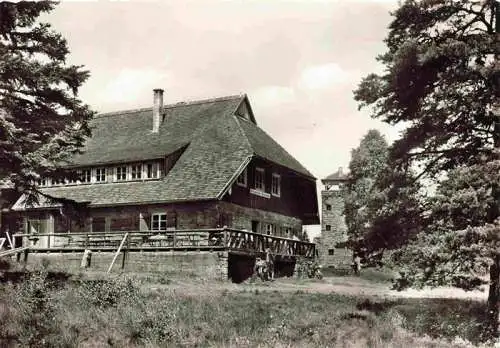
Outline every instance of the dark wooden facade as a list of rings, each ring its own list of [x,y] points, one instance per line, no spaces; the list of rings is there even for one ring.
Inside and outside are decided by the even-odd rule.
[[[247,167],[247,182],[246,186],[242,186],[236,183],[231,187],[231,194],[227,194],[224,198],[225,201],[240,205],[245,207],[278,213],[287,216],[293,217],[301,220],[303,224],[317,224],[319,220],[317,216],[318,207],[315,182],[285,168],[260,158],[256,158],[251,161]],[[265,169],[265,183],[266,193],[270,195],[268,198],[250,192],[254,188],[255,176],[255,172],[257,167]],[[271,194],[272,177],[273,173],[280,175],[280,196],[278,197]]]

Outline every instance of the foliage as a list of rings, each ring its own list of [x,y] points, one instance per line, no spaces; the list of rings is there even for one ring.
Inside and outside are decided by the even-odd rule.
[[[47,273],[44,269],[33,273],[23,282],[16,287],[16,296],[14,300],[17,308],[18,320],[17,324],[24,328],[17,339],[21,346],[30,347],[53,347],[54,343],[50,340],[60,332],[55,318],[57,310],[55,302],[51,295],[51,288],[47,277]]]
[[[140,290],[138,284],[133,279],[120,277],[107,280],[100,279],[92,280],[82,280],[78,289],[79,296],[78,297],[82,304],[89,304],[101,308],[117,306],[119,303],[124,302],[134,303],[138,301]]]
[[[335,294],[297,293],[286,291],[252,291],[252,285],[245,285],[241,288],[221,291],[219,283],[205,283],[203,291],[199,290],[199,284],[182,283],[187,292],[169,288],[151,289],[140,292],[134,302],[122,301],[119,306],[101,306],[95,303],[78,301],[84,282],[67,283],[64,289],[56,290],[40,279],[36,282],[41,286],[51,308],[44,320],[45,325],[52,325],[53,329],[44,332],[43,339],[52,347],[103,346],[109,345],[127,347],[152,346],[219,346],[236,347],[245,346],[278,347],[298,346],[303,347],[333,346],[380,347],[415,346],[422,347],[471,347],[471,342],[479,344],[481,329],[480,323],[484,305],[475,301],[436,299],[387,299],[346,296]],[[23,295],[36,294],[31,289],[41,289],[25,283],[18,287],[0,286],[0,321],[8,324],[0,327],[0,346],[16,346],[7,337],[13,338],[21,346],[43,346],[41,342],[31,341],[32,345],[21,344],[16,338],[29,336],[30,328],[22,325],[19,307],[8,300],[18,298],[18,292],[23,286]],[[10,309],[9,313],[2,311],[3,307]],[[5,332],[5,326],[10,326],[9,332]]]
[[[344,196],[344,211],[349,243],[354,249],[358,249],[363,246],[365,234],[366,234],[370,224],[368,204],[375,193],[373,191],[378,174],[383,170],[386,164],[387,152],[388,145],[384,137],[376,130],[370,130],[361,140],[359,147],[352,150],[351,159],[349,166],[350,174],[350,179],[345,187]]]
[[[380,251],[397,248],[407,243],[419,230],[422,215],[420,185],[416,183],[412,171],[403,171],[393,167],[388,161],[388,145],[384,137],[377,130],[370,130],[361,141],[359,147],[353,150],[350,165],[350,180],[345,188],[344,209],[348,231],[350,246],[357,252],[368,258]]]
[[[371,254],[390,249],[396,249],[405,245],[415,237],[421,229],[423,222],[423,217],[424,209],[422,203],[425,198],[420,184],[414,180],[415,178],[411,171],[406,172],[400,171],[387,165],[378,175],[369,201],[367,205],[368,227],[364,236],[364,248]]]
[[[450,284],[467,290],[471,290],[485,283],[484,277],[498,252],[500,244],[500,219],[493,220],[497,203],[492,196],[494,185],[500,185],[500,162],[495,161],[483,166],[477,165],[469,167],[458,168],[450,172],[447,179],[443,181],[437,189],[437,193],[430,201],[430,211],[425,232],[420,235],[416,241],[395,255],[403,269],[404,273],[398,287],[403,288],[405,284],[412,284],[416,286],[431,285],[436,286]]]
[[[392,145],[389,152],[389,161],[400,171],[418,170],[415,181],[425,176],[438,182],[438,192],[420,207],[425,219],[414,221],[400,209],[396,217],[406,221],[406,225],[423,232],[395,257],[405,268],[398,287],[449,284],[467,289],[473,289],[483,284],[486,273],[490,272],[490,287],[488,301],[490,334],[495,337],[498,332],[498,301],[500,297],[500,259],[497,242],[499,232],[497,219],[500,214],[500,183],[498,179],[500,151],[500,117],[493,112],[499,96],[500,66],[497,62],[496,23],[496,1],[406,0],[394,13],[386,41],[388,51],[377,58],[386,68],[382,74],[372,74],[363,79],[354,95],[361,107],[370,106],[375,117],[391,124],[403,123],[407,127],[401,138]]]
[[[406,0],[394,13],[389,33],[385,41],[389,50],[376,59],[386,67],[383,74],[371,74],[363,79],[355,93],[355,99],[360,102],[360,107],[371,106],[374,116],[390,124],[404,123],[407,127],[402,137],[391,146],[390,157],[394,164],[404,169],[415,163],[423,164],[422,174],[436,174],[443,170],[448,170],[460,165],[483,163],[494,157],[494,136],[500,134],[499,124],[495,124],[492,108],[496,95],[496,79],[499,69],[494,60],[494,1]]]
[[[323,277],[321,270],[321,266],[318,261],[314,260],[315,261],[311,261],[306,259],[298,259],[295,271],[298,278],[311,278],[322,279]]]
[[[77,98],[77,91],[89,76],[87,71],[82,70],[82,66],[66,65],[66,58],[69,52],[66,40],[58,33],[52,30],[49,24],[36,22],[41,13],[49,12],[55,7],[55,2],[41,1],[39,2],[0,3],[0,161],[3,165],[0,169],[0,179],[9,180],[19,189],[25,192],[31,200],[36,199],[36,185],[41,176],[51,176],[58,180],[70,174],[56,168],[65,162],[71,154],[78,153],[86,137],[90,135],[88,122],[93,115],[91,110]]]

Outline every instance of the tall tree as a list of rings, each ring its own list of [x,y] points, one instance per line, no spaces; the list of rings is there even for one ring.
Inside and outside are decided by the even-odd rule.
[[[412,171],[401,171],[392,167],[390,162],[386,166],[381,172],[379,172],[367,205],[368,227],[364,237],[364,242],[365,248],[369,253],[382,252],[387,249],[392,250],[399,248],[405,245],[415,237],[421,229],[423,225],[423,217],[424,209],[422,205],[425,196],[421,193],[421,185],[416,181]]]
[[[347,229],[349,243],[354,250],[358,250],[364,246],[364,238],[368,230],[369,224],[369,212],[368,205],[373,194],[373,188],[378,174],[384,169],[387,158],[388,145],[384,137],[376,130],[372,129],[363,137],[358,147],[352,150],[351,159],[349,166],[350,174],[350,179],[345,187],[344,196],[344,211]]]
[[[401,139],[395,142],[389,151],[389,161],[402,171],[418,168],[417,179],[424,177],[433,178],[448,172],[448,179],[441,184],[438,198],[431,201],[425,231],[420,237],[419,248],[443,240],[433,251],[419,254],[421,259],[411,257],[407,260],[418,276],[406,277],[411,284],[420,280],[424,283],[434,284],[432,275],[457,274],[458,278],[451,276],[441,278],[454,285],[477,286],[477,283],[466,277],[466,281],[460,281],[468,271],[475,272],[474,267],[443,267],[451,262],[457,266],[463,257],[463,252],[454,252],[461,245],[470,245],[470,257],[482,255],[487,256],[490,270],[489,314],[490,334],[497,335],[500,265],[500,257],[493,234],[500,234],[496,220],[499,216],[500,188],[498,178],[483,175],[483,183],[491,188],[484,193],[479,186],[462,196],[463,185],[469,180],[498,165],[500,141],[500,124],[497,110],[499,95],[499,66],[497,57],[496,4],[493,0],[472,1],[436,0],[405,0],[394,13],[386,41],[388,51],[377,58],[386,68],[383,74],[371,74],[364,78],[354,94],[361,107],[370,106],[374,116],[390,124],[403,123],[408,126]],[[481,201],[481,219],[469,220],[468,203],[473,198]],[[440,210],[454,216],[441,221]],[[478,241],[475,247],[472,240]]]
[[[79,152],[86,136],[91,135],[88,123],[94,112],[77,97],[78,88],[90,77],[88,71],[82,70],[82,66],[66,65],[66,58],[69,52],[66,40],[58,33],[52,30],[50,24],[36,22],[41,13],[50,12],[56,3],[48,1],[35,2],[0,3],[0,164],[0,179],[10,181],[32,199],[36,197],[37,182],[43,174],[59,179],[68,174],[57,168],[72,154]]]

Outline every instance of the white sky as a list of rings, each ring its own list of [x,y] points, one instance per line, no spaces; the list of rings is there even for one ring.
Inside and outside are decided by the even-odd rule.
[[[351,149],[357,146],[362,136],[371,128],[379,129],[391,141],[397,137],[398,131],[369,117],[367,111],[359,112],[352,93],[362,77],[381,68],[374,58],[385,50],[383,42],[390,20],[389,11],[398,5],[394,0],[362,0],[242,1],[156,1],[64,2],[43,18],[67,39],[71,53],[69,63],[85,65],[92,75],[80,92],[81,98],[99,112],[152,106],[152,89],[165,88],[165,103],[243,93],[248,93],[258,124],[302,163],[319,179],[349,164]]]

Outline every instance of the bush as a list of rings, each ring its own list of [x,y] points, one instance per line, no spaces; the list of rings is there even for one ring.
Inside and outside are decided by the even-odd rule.
[[[3,257],[5,258],[0,258],[0,271],[3,271],[11,269],[12,266],[11,263],[10,259]]]
[[[317,261],[312,261],[303,259],[301,260],[297,260],[296,269],[296,273],[298,278],[315,278],[322,279],[321,266]]]
[[[130,303],[138,302],[140,299],[140,288],[136,281],[129,278],[114,278],[114,279],[80,280],[76,288],[78,299],[82,305],[89,305],[96,306],[100,308],[113,307],[117,306],[120,302],[124,301]]]
[[[43,270],[34,272],[27,277],[25,281],[17,285],[15,288],[16,297],[14,298],[16,311],[13,315],[17,317],[17,323],[19,330],[17,336],[17,340],[23,347],[51,347],[58,346],[57,341],[57,337],[60,333],[56,315],[56,306],[51,293],[46,271]]]

